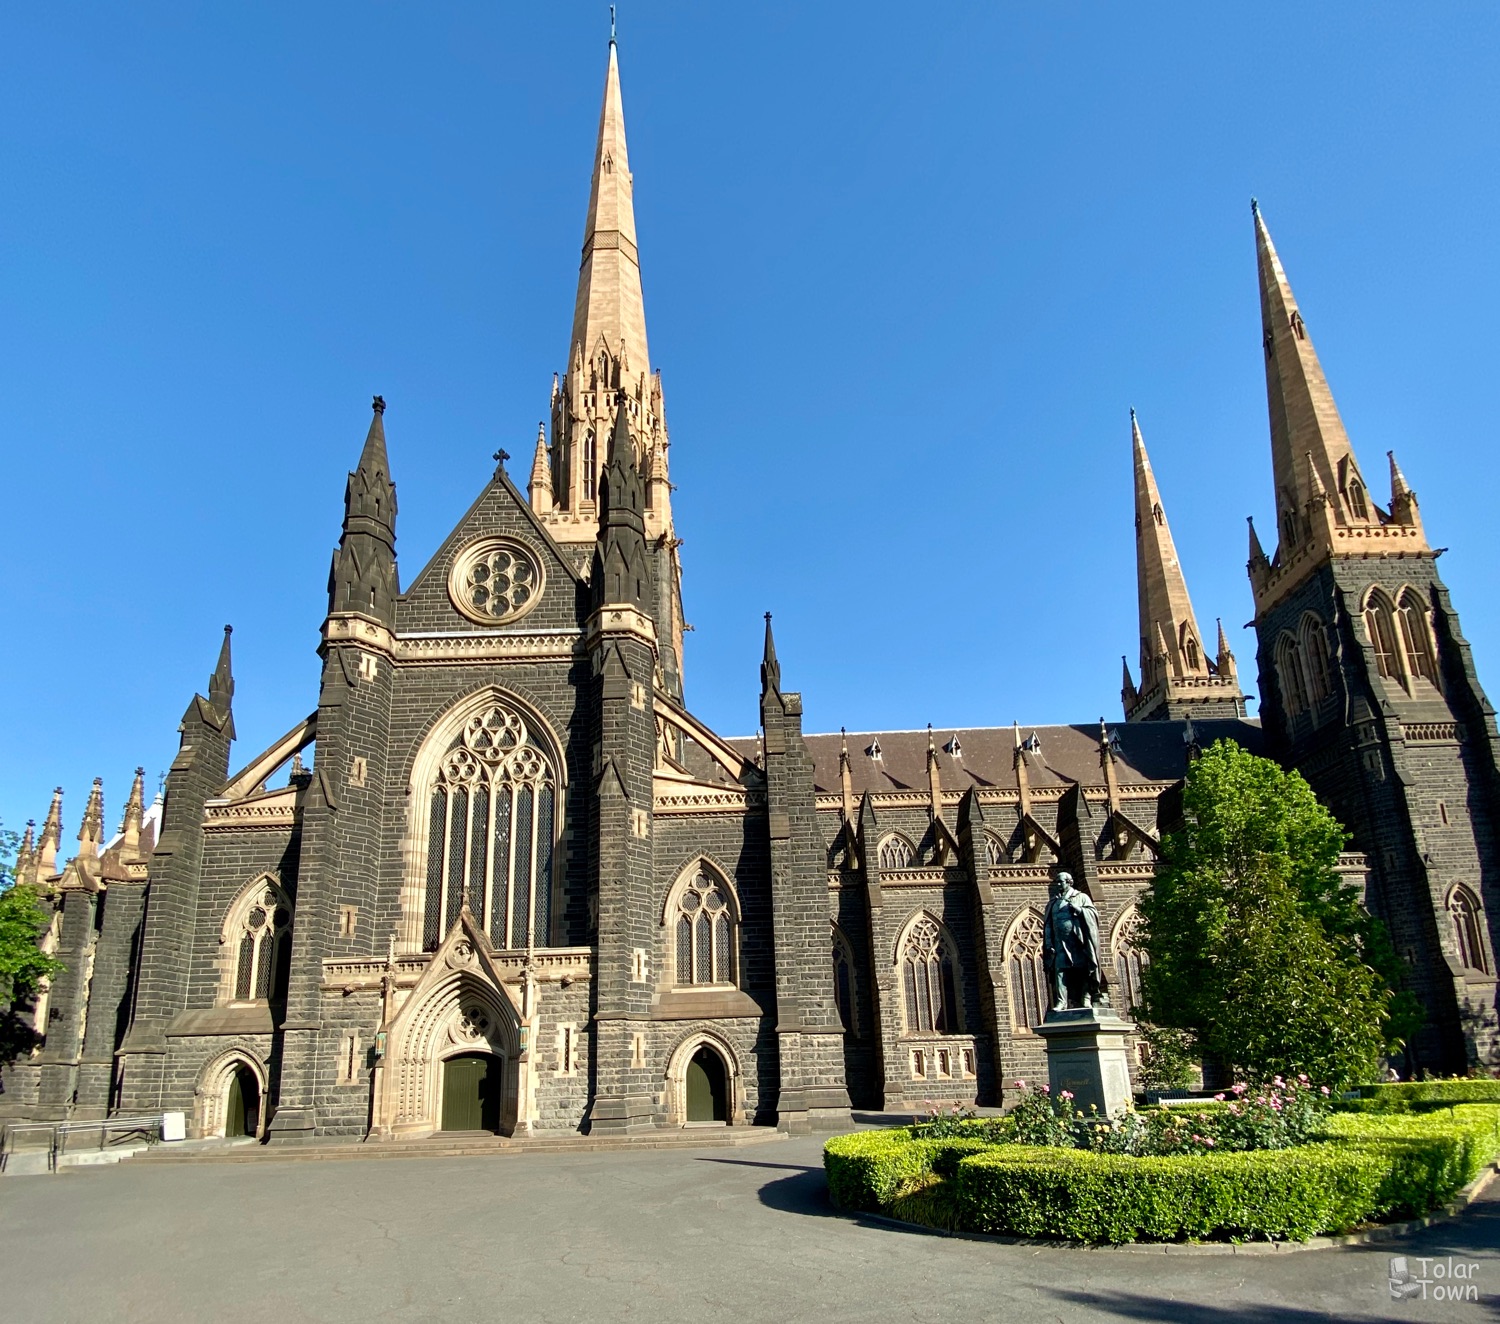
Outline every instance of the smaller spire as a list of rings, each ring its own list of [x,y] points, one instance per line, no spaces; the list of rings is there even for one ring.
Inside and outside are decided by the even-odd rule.
[[[35,820],[28,820],[18,849],[12,873],[14,881],[19,884],[32,882],[34,878],[36,850],[35,843]]]
[[[1269,563],[1255,528],[1252,516],[1247,516],[1249,539],[1249,562],[1252,567],[1261,564],[1269,565]]]
[[[136,861],[140,853],[140,841],[144,812],[144,768],[138,766],[135,770],[134,779],[125,807],[121,830],[122,834],[121,853],[122,859],[128,862]]]
[[[1399,466],[1392,450],[1387,452],[1390,471],[1392,499],[1393,508],[1401,499],[1414,496]]]
[[[929,785],[930,812],[934,821],[942,820],[942,809],[940,767],[930,722],[927,727],[928,746],[926,763]]]
[[[37,881],[41,881],[56,873],[56,863],[61,837],[61,825],[63,788],[59,786],[54,789],[51,802],[42,829],[37,850]]]
[[[1222,678],[1231,680],[1235,678],[1236,670],[1234,655],[1230,648],[1221,618],[1216,621],[1217,627],[1217,655],[1216,662],[1218,674]]]
[[[852,769],[845,728],[841,727],[840,759],[841,809],[843,820],[848,829],[852,834],[854,807],[852,789]]]
[[[1122,654],[1122,683],[1121,690],[1122,704],[1128,716],[1130,710],[1138,700],[1138,691],[1131,674],[1127,657]]]
[[[1102,714],[1099,720],[1099,754],[1101,766],[1105,776],[1108,807],[1112,814],[1118,810],[1120,801],[1115,763],[1115,755],[1118,738],[1108,731]]]
[[[554,494],[547,449],[545,423],[539,423],[533,462],[528,489],[528,493],[532,509],[541,515],[553,510]]]
[[[102,778],[95,777],[84,813],[78,836],[80,860],[91,861],[97,857],[103,836]]]
[[[208,698],[215,708],[226,714],[230,709],[235,688],[232,674],[231,645],[232,625],[226,624],[224,628],[223,640],[216,667],[210,678]]]
[[[780,694],[781,674],[775,648],[772,626],[772,616],[770,612],[765,612],[765,636],[761,674],[762,692]]]

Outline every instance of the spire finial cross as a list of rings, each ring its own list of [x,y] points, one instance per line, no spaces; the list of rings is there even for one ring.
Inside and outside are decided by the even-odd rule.
[[[493,453],[492,458],[502,465],[511,458],[510,454],[502,448]]]
[[[611,44],[615,44],[616,40],[616,6],[610,5],[610,40]]]

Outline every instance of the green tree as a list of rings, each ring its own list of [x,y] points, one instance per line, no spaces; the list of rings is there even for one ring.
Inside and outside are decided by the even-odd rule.
[[[1162,868],[1140,901],[1149,966],[1143,973],[1143,1020],[1189,1034],[1199,1051],[1255,1078],[1304,1073],[1333,1088],[1373,1076],[1381,1051],[1392,1051],[1413,1030],[1419,1015],[1413,997],[1395,992],[1395,956],[1386,933],[1335,871],[1347,835],[1300,775],[1220,740],[1192,764],[1185,783],[1182,826],[1164,839]]]
[[[19,840],[16,833],[0,826],[0,1066],[31,1050],[36,1039],[25,1013],[43,981],[60,970],[62,965],[39,948],[38,940],[50,921],[34,886],[16,883],[14,866]]]

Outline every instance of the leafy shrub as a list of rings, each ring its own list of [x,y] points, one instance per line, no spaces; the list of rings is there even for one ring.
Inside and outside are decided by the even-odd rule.
[[[1360,1100],[1343,1102],[1340,1107],[1363,1112],[1404,1112],[1429,1106],[1440,1106],[1467,1103],[1500,1103],[1500,1080],[1482,1078],[1468,1079],[1454,1079],[1382,1083],[1359,1086]]]
[[[1019,1099],[1008,1114],[1015,1143],[1026,1145],[1071,1148],[1077,1144],[1077,1124],[1083,1115],[1073,1107],[1074,1094],[1066,1089],[1053,1096],[1048,1085],[1041,1085],[1033,1089],[1025,1081],[1017,1080],[1016,1085],[1021,1092]]]
[[[991,1122],[968,1122],[974,1138],[929,1139],[913,1134],[921,1128],[862,1132],[831,1139],[824,1149],[831,1198],[844,1209],[879,1211],[934,1227],[1100,1242],[1213,1238],[1303,1238],[1381,1218],[1425,1213],[1470,1182],[1500,1155],[1500,1106],[1467,1104],[1425,1114],[1335,1114],[1322,1119],[1316,1142],[1279,1150],[1231,1152],[1218,1149],[1151,1157],[1063,1147],[987,1143],[981,1136]],[[1209,1118],[1230,1116],[1227,1103],[1202,1110]],[[1150,1126],[1157,1114],[1143,1114],[1128,1125]]]
[[[1080,1129],[1087,1147],[1095,1152],[1157,1157],[1198,1153],[1278,1150],[1308,1143],[1319,1133],[1328,1111],[1328,1089],[1314,1089],[1304,1076],[1288,1082],[1277,1076],[1270,1084],[1257,1087],[1241,1085],[1196,1108],[1159,1108],[1112,1118],[1088,1118]]]
[[[1303,1239],[1320,1232],[1344,1230],[1366,1218],[1375,1206],[1386,1170],[1378,1153],[1320,1144],[1287,1151],[1142,1158],[1053,1149],[1003,1147],[964,1157],[957,1165],[955,1201],[965,1228],[1022,1236],[1116,1243],[1143,1240],[1280,1238]]]
[[[1325,1123],[1325,1136],[1344,1149],[1380,1154],[1387,1172],[1377,1197],[1376,1213],[1392,1218],[1422,1214],[1456,1194],[1500,1156],[1500,1110],[1492,1105],[1459,1105],[1441,1112],[1378,1115],[1336,1114]]]
[[[903,1189],[911,1190],[923,1177],[952,1175],[961,1156],[996,1148],[984,1139],[923,1139],[914,1136],[909,1128],[871,1130],[832,1138],[825,1144],[824,1159],[830,1197],[837,1206],[845,1209],[878,1212],[889,1207]]]

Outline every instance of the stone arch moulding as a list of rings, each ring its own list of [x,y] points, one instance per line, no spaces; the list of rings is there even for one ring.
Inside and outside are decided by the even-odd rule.
[[[689,1064],[699,1048],[706,1046],[717,1052],[723,1061],[727,1079],[728,1115],[725,1125],[745,1125],[744,1077],[738,1055],[727,1038],[712,1030],[701,1029],[690,1032],[680,1039],[669,1054],[664,1079],[664,1092],[669,1126],[681,1128],[687,1125],[686,1077]]]
[[[193,1134],[199,1138],[222,1137],[225,1130],[230,1084],[239,1067],[248,1067],[256,1079],[260,1102],[255,1139],[261,1139],[265,1136],[271,1113],[266,1067],[254,1051],[244,1045],[236,1045],[213,1056],[200,1071],[194,1092]]]
[[[296,917],[296,907],[276,871],[263,871],[244,884],[226,910],[219,936],[220,1002],[244,1004],[264,1000],[257,997],[262,968],[268,976],[265,982],[270,997],[276,997],[277,962],[286,960],[285,946],[290,944]],[[257,906],[267,912],[263,934],[251,945],[251,985],[247,994],[242,997],[237,985],[240,976],[241,946],[248,931],[248,920]],[[288,914],[284,925],[276,922],[278,913],[283,907]]]
[[[407,820],[402,849],[403,876],[398,944],[402,952],[413,953],[422,951],[425,896],[425,880],[430,828],[428,792],[437,776],[442,758],[472,718],[481,717],[495,704],[513,709],[525,723],[528,737],[538,744],[548,759],[556,782],[556,807],[553,814],[553,860],[558,861],[566,827],[567,783],[568,770],[562,742],[552,724],[535,704],[514,691],[495,684],[482,685],[460,697],[431,722],[419,740],[406,784]],[[561,869],[553,868],[553,909],[555,914]]]
[[[530,1123],[532,1087],[526,1028],[512,992],[503,983],[491,961],[488,942],[465,909],[431,959],[420,980],[381,1029],[373,1088],[371,1138],[390,1138],[431,1134],[439,1128],[442,1111],[442,1063],[458,1053],[486,1051],[502,1059],[504,1094],[500,1111],[501,1131],[507,1135]]]
[[[740,970],[739,947],[743,913],[732,873],[707,854],[698,854],[682,869],[665,895],[659,918],[664,937],[658,982],[661,988],[692,986],[738,986]],[[724,905],[720,922],[727,924],[727,949],[723,954],[727,968],[706,979],[698,977],[700,970],[693,970],[683,979],[681,938],[679,932],[679,921],[684,919],[681,909],[682,900],[692,882],[702,874],[723,891]],[[702,964],[693,960],[690,947],[686,958],[690,967]],[[713,966],[720,964],[719,954],[710,956]]]

